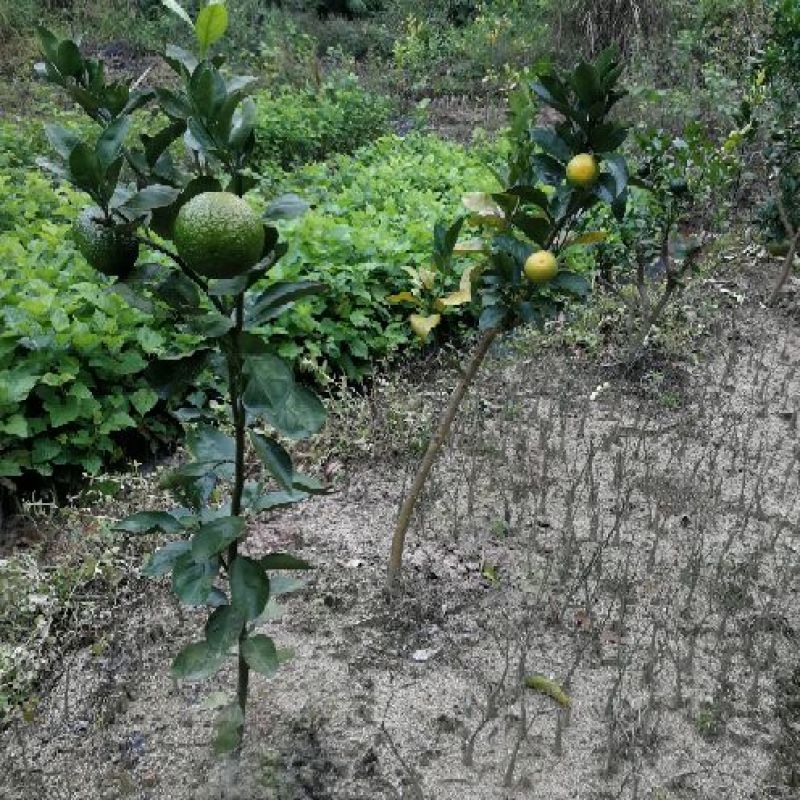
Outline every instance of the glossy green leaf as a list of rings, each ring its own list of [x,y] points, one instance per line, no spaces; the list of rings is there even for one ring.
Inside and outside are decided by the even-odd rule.
[[[541,147],[544,152],[565,163],[569,161],[573,155],[567,143],[551,128],[535,128],[531,134],[532,140]]]
[[[597,72],[593,66],[585,62],[581,62],[574,70],[571,77],[571,83],[576,93],[581,101],[585,106],[589,107],[602,100],[604,93]]]
[[[51,145],[61,157],[67,162],[74,147],[82,140],[74,131],[66,129],[59,125],[55,124],[46,124],[45,129],[46,135]]]
[[[242,654],[249,667],[255,671],[268,677],[272,677],[278,670],[280,662],[274,642],[269,636],[258,634],[246,639],[242,644]]]
[[[189,553],[177,558],[173,568],[172,581],[173,591],[181,600],[189,605],[202,605],[206,604],[219,571],[219,561],[215,558],[197,563]]]
[[[553,280],[550,285],[554,288],[560,289],[581,298],[586,297],[590,291],[590,286],[587,280],[582,276],[576,273],[567,271],[560,271]]]
[[[158,577],[168,573],[172,570],[178,558],[188,553],[191,547],[190,541],[185,540],[177,540],[166,545],[155,551],[151,556],[143,570],[143,574],[148,577]]]
[[[77,77],[83,73],[83,61],[78,46],[72,40],[66,39],[59,43],[56,54],[55,63],[61,73],[66,76]]]
[[[255,498],[250,502],[248,507],[255,512],[262,511],[270,511],[289,507],[308,498],[308,493],[301,491],[290,491],[288,492],[273,492],[264,494]]]
[[[121,153],[123,144],[131,125],[131,117],[121,116],[114,120],[104,129],[97,142],[95,149],[97,157],[102,169],[106,170],[112,163],[118,159]]]
[[[228,13],[224,2],[212,1],[200,10],[197,16],[194,27],[196,36],[200,50],[201,57],[205,56],[207,50],[223,36],[227,28],[228,22]]]
[[[171,670],[173,677],[190,681],[202,680],[216,673],[224,664],[225,654],[211,648],[207,641],[193,642],[185,647],[174,659]]]
[[[68,160],[71,177],[78,187],[92,194],[96,194],[102,186],[104,177],[104,169],[95,151],[83,142],[78,142],[71,151]]]
[[[193,558],[198,561],[205,560],[223,551],[233,542],[242,536],[245,530],[244,520],[240,517],[223,517],[200,527],[192,538],[191,549]]]
[[[290,490],[292,486],[293,470],[291,458],[284,448],[274,439],[251,431],[250,436],[254,449],[264,465],[282,487],[286,490]]]
[[[272,553],[260,558],[260,564],[266,570],[309,570],[314,567],[308,562],[290,554],[282,553]]]
[[[209,617],[205,626],[205,636],[209,644],[214,650],[225,653],[237,642],[246,622],[244,614],[238,609],[229,605],[224,605],[215,609]]]
[[[190,79],[188,87],[190,96],[194,106],[202,119],[213,119],[225,99],[227,93],[224,80],[218,70],[206,62],[201,62],[195,70]],[[191,130],[195,132],[191,118],[189,124]]]
[[[316,477],[296,472],[293,473],[292,480],[292,488],[313,494],[323,494],[328,492],[330,488],[329,485],[325,484]]]
[[[161,530],[166,533],[176,533],[183,529],[178,519],[166,512],[160,511],[142,511],[129,516],[121,520],[114,525],[114,529],[128,533],[143,534]]]
[[[243,556],[238,556],[229,567],[229,578],[231,593],[231,605],[240,610],[248,620],[256,619],[263,611],[269,598],[269,581],[264,570],[256,560]]]
[[[126,213],[129,218],[137,218],[157,208],[168,206],[175,201],[180,193],[179,189],[159,184],[152,184],[139,191],[119,206],[120,210]]]
[[[58,54],[59,40],[53,33],[43,26],[37,25],[36,29],[42,52],[51,63],[56,64],[58,59]]]
[[[293,439],[305,438],[317,432],[325,422],[325,410],[320,401],[314,393],[302,386],[296,385],[292,370],[286,363],[272,355],[249,356],[246,361],[246,370],[249,378],[243,397],[245,407],[252,413],[258,416],[262,416],[282,434]]]
[[[274,319],[286,310],[292,303],[301,298],[317,294],[325,287],[322,283],[314,281],[280,281],[271,285],[257,297],[253,305],[249,310],[247,316],[247,325],[261,325]]]
[[[203,463],[233,462],[235,456],[235,442],[233,438],[211,425],[198,425],[189,432],[186,444],[187,448],[196,461]]]

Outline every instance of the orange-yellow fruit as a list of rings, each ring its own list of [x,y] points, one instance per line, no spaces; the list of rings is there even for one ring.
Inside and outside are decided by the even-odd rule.
[[[593,155],[586,153],[582,153],[572,158],[569,162],[566,169],[566,174],[568,182],[574,186],[585,188],[592,186],[596,182],[599,175],[599,166],[597,161]]]
[[[527,278],[534,283],[544,283],[553,279],[558,274],[558,262],[555,256],[552,252],[545,250],[540,250],[530,255],[527,259],[524,266],[524,273]]]

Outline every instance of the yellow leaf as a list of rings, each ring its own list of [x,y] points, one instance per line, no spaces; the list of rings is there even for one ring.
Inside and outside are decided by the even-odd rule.
[[[473,192],[463,195],[462,202],[465,208],[481,219],[487,219],[505,221],[505,214],[502,208],[494,201],[489,193],[481,192]]]
[[[566,694],[561,686],[553,680],[543,675],[534,675],[526,677],[525,681],[526,687],[542,693],[564,707],[569,707],[571,704],[571,698]]]
[[[460,291],[468,293],[471,299],[472,274],[476,268],[474,265],[466,269],[462,274],[460,281]]]
[[[482,239],[472,239],[464,242],[457,243],[453,251],[456,254],[465,254],[482,253],[484,250],[484,244]]]
[[[435,282],[436,274],[434,271],[426,268],[420,268],[418,271],[418,275],[423,287],[429,290],[433,288]]]
[[[412,314],[409,318],[410,325],[414,333],[422,340],[426,339],[430,333],[441,321],[441,314],[426,315]]]
[[[470,267],[461,275],[459,290],[448,294],[444,297],[440,298],[437,302],[446,307],[462,305],[470,302],[472,298],[471,289],[471,277],[474,267]]]
[[[419,304],[419,300],[409,291],[404,291],[399,293],[391,295],[386,298],[387,302],[395,304],[400,303],[408,302],[416,304]]]
[[[450,293],[436,301],[445,307],[459,306],[471,302],[471,292],[465,292],[462,290],[458,290],[458,291]]]
[[[600,243],[606,241],[608,237],[608,231],[596,231],[582,234],[567,242],[566,247],[569,247],[581,245],[590,245]]]

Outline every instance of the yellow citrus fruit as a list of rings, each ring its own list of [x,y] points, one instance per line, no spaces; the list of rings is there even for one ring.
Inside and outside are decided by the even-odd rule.
[[[599,175],[599,166],[597,161],[593,155],[586,153],[582,153],[572,158],[567,165],[566,172],[568,182],[575,186],[586,188],[592,186],[596,181]]]
[[[229,192],[205,192],[194,197],[180,209],[174,227],[173,239],[179,254],[189,266],[201,275],[210,278],[232,278],[244,273],[259,261],[263,250],[265,234],[262,222],[246,201]]]
[[[556,275],[558,271],[558,263],[556,257],[552,252],[545,250],[540,250],[530,255],[525,262],[524,269],[525,276],[534,283],[544,283],[553,279]]]

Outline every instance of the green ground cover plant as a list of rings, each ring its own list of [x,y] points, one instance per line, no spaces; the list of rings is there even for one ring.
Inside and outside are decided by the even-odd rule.
[[[32,166],[31,149],[43,140],[40,127],[2,122],[0,128],[0,256],[5,264],[0,287],[0,477],[37,486],[51,484],[65,490],[84,473],[94,473],[127,457],[122,444],[138,437],[156,446],[175,435],[165,418],[157,396],[142,377],[149,359],[180,352],[193,337],[166,337],[159,330],[159,320],[135,305],[87,265],[70,236],[70,224],[82,202],[81,194],[68,186],[55,187],[46,176]]]
[[[356,380],[371,372],[376,362],[393,354],[412,340],[401,309],[387,299],[406,288],[411,275],[430,260],[435,221],[458,212],[461,196],[470,188],[490,190],[498,186],[489,166],[496,153],[476,153],[432,135],[413,134],[406,137],[386,136],[349,157],[339,157],[324,164],[309,165],[288,176],[279,184],[283,190],[297,193],[313,207],[299,219],[280,224],[290,244],[287,254],[276,267],[276,274],[286,279],[304,278],[321,281],[326,291],[297,305],[293,313],[269,323],[265,330],[279,345],[280,355],[299,360],[323,380],[338,372]]]
[[[256,141],[254,162],[260,171],[266,172],[275,164],[286,169],[310,162],[324,160],[336,154],[348,154],[388,131],[391,108],[389,101],[361,88],[353,75],[328,80],[320,86],[303,89],[287,89],[259,96],[256,101]]]

